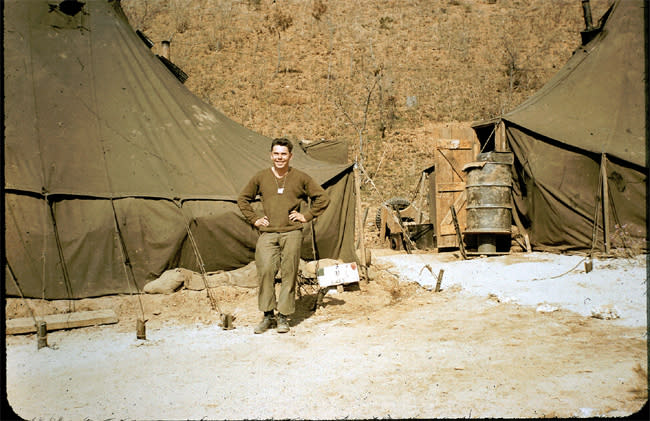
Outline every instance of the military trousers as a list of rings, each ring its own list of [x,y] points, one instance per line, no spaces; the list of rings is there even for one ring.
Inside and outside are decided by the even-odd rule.
[[[268,311],[277,309],[281,314],[288,315],[295,312],[295,294],[302,239],[302,230],[295,230],[288,232],[262,232],[257,242],[255,254],[255,258],[258,277],[258,306],[260,311]],[[276,300],[275,285],[275,278],[279,268],[281,272],[281,285],[279,294]]]

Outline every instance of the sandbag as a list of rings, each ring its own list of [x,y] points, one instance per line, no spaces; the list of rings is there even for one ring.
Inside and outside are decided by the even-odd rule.
[[[202,273],[192,272],[191,276],[185,279],[184,286],[185,289],[196,290],[196,291],[205,289],[205,282],[201,274]],[[212,272],[207,274],[206,279],[207,282],[210,287],[214,287],[218,285],[214,281],[210,282],[210,276],[218,273],[222,273],[224,271],[220,271],[216,272]]]
[[[254,288],[258,286],[257,274],[255,262],[250,262],[248,265],[238,269],[224,272],[210,273],[206,275],[207,284],[210,288],[218,286],[227,285],[250,288]],[[193,290],[201,290],[205,289],[205,283],[201,275],[201,274],[193,272],[191,276],[185,280],[185,288]]]
[[[181,268],[166,270],[160,277],[146,284],[143,289],[144,293],[155,294],[170,294],[174,292],[184,285],[187,279],[191,278],[193,272],[189,270]]]

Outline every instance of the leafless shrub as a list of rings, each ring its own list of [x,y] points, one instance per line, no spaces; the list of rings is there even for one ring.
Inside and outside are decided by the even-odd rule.
[[[221,50],[223,46],[222,43],[218,30],[212,28],[211,27],[207,34],[207,47],[209,51],[217,51]]]
[[[380,29],[387,30],[391,29],[390,28],[390,26],[394,21],[394,19],[389,16],[384,16],[379,19],[379,25]]]
[[[259,11],[261,8],[261,0],[246,0],[246,3],[247,5],[255,10]]]
[[[265,17],[266,23],[265,25],[268,31],[273,34],[278,36],[280,39],[282,31],[283,32],[293,25],[293,20],[292,16],[284,12],[279,8],[275,8],[273,12]]]
[[[171,4],[171,8],[175,24],[175,28],[176,32],[181,34],[190,28],[191,19],[190,14],[191,16],[190,3],[189,2],[180,0],[176,0]]]
[[[233,4],[227,2],[216,6],[210,7],[216,11],[210,19],[214,23],[208,26],[206,33],[206,43],[209,51],[219,51],[223,48],[227,38],[233,26]]]
[[[367,139],[367,131],[370,107],[373,99],[373,95],[381,81],[384,73],[383,66],[379,66],[371,72],[371,76],[367,79],[365,87],[365,93],[361,102],[356,104],[362,108],[360,109],[349,106],[356,103],[341,89],[338,96],[334,99],[334,103],[339,110],[357,133],[358,138],[357,149],[358,153],[355,159],[363,170],[366,155],[365,150]]]
[[[315,0],[312,9],[312,16],[315,20],[320,21],[322,17],[325,13],[327,10],[327,5],[321,0]]]
[[[397,119],[397,99],[395,95],[394,88],[391,78],[387,76],[386,70],[382,65],[381,70],[381,76],[378,85],[378,131],[383,139],[386,135],[386,130],[391,130]]]
[[[276,35],[278,39],[277,48],[277,62],[276,73],[280,73],[281,57],[281,34],[293,25],[293,18],[290,14],[286,13],[278,6],[274,8],[273,12],[270,14],[265,16],[265,26],[270,33]]]
[[[130,24],[136,29],[141,29],[139,30],[145,31],[149,28],[149,24],[148,20],[150,12],[150,4],[148,0],[143,0],[140,2],[132,2],[124,4],[123,7],[127,16],[129,17]]]
[[[526,68],[521,65],[522,59],[521,60],[519,51],[512,40],[504,37],[502,46],[503,50],[502,61],[503,70],[506,84],[506,97],[503,106],[502,113],[514,103],[513,99],[515,91],[520,91],[526,89],[528,84],[526,82],[529,76]]]

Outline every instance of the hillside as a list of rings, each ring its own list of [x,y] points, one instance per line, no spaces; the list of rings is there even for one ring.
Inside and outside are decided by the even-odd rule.
[[[293,140],[344,139],[350,143],[350,160],[357,158],[362,140],[363,163],[379,190],[371,189],[367,179],[362,188],[363,201],[376,205],[386,197],[411,195],[422,169],[430,165],[427,158],[431,132],[430,128],[485,119],[509,110],[540,88],[564,64],[580,43],[580,31],[585,28],[581,0],[413,0],[363,1],[328,0],[121,0],[131,24],[157,43],[152,49],[159,54],[161,40],[171,40],[170,58],[189,75],[186,87],[237,122],[269,137],[286,136]],[[594,23],[606,9],[610,0],[591,0]]]

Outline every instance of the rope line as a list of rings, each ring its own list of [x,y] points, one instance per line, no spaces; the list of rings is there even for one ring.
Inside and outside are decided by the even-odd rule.
[[[543,280],[556,279],[566,275],[575,269],[582,263],[589,258],[589,256],[585,256],[587,257],[582,258],[579,262],[570,269],[565,272],[561,273],[561,274],[550,277],[542,278],[534,278],[527,281],[538,281]]]
[[[209,286],[207,279],[207,273],[205,267],[204,262],[200,253],[196,242],[190,226],[189,220],[187,216],[183,210],[182,205],[179,200],[175,202],[179,210],[183,217],[187,233],[194,253],[200,268],[201,272],[201,276],[205,286],[207,294],[211,304],[212,309],[217,310],[220,314],[224,314],[223,313],[220,307]]]
[[[26,266],[27,266],[31,269],[32,273],[38,274],[38,268],[35,262],[37,260],[32,257],[29,249],[26,244],[27,242],[24,237],[22,232],[17,229],[16,234],[23,248],[25,253],[28,257]],[[16,215],[12,201],[6,200],[5,223],[10,219],[13,226],[17,227],[20,225],[16,219]],[[44,285],[45,269],[45,265],[43,262],[42,273],[42,280],[41,287],[42,293],[44,296]],[[45,252],[43,249],[42,255],[43,261],[45,256]],[[5,259],[6,257],[6,253],[5,251]],[[42,236],[45,238],[47,236]],[[45,242],[44,247],[45,249]]]
[[[597,191],[595,196],[596,198],[596,204],[594,214],[594,222],[592,230],[592,243],[590,251],[590,255],[593,252],[596,246],[596,242],[600,212],[602,201],[602,180],[601,171],[603,169],[599,170]],[[602,166],[603,164],[602,160],[600,166]]]
[[[12,279],[15,285],[18,290],[22,300],[29,311],[31,316],[34,321],[34,325],[38,332],[38,322],[33,311],[25,298],[21,288],[11,266],[8,261],[6,261],[6,265],[9,270]]]
[[[113,213],[114,224],[117,236],[120,246],[119,248],[122,262],[125,272],[125,276],[127,284],[127,288],[129,289],[131,298],[133,295],[133,288],[128,288],[130,285],[129,281],[131,281],[136,291],[142,317],[143,321],[145,317],[144,307],[141,295],[141,291],[138,287],[133,270],[124,239],[121,231],[119,227],[119,223],[113,197],[110,201]]]
[[[70,312],[74,311],[74,301],[71,301],[74,296],[73,293],[72,287],[67,268],[58,231],[58,227],[56,221],[53,205],[53,201],[48,197],[46,197],[48,204],[51,219],[60,262],[61,264],[61,268],[67,293],[70,300],[69,303],[69,310]]]

